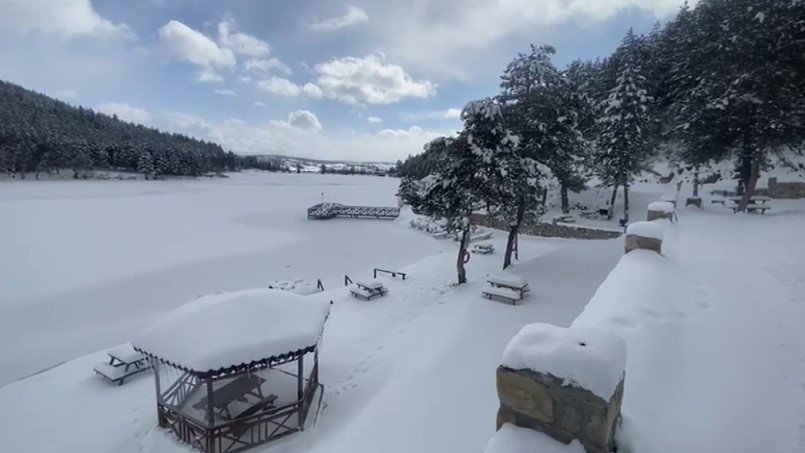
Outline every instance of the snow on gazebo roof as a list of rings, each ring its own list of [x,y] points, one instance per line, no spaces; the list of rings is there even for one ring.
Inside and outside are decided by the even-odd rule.
[[[149,327],[131,342],[135,349],[178,367],[200,373],[213,372],[228,368],[237,367],[312,348],[318,343],[329,311],[329,304],[280,290],[268,289],[260,289],[204,296],[183,305]]]

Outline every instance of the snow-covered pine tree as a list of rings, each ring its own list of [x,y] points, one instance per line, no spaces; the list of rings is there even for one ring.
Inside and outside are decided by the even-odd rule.
[[[802,56],[805,52],[805,41],[802,37],[805,3],[800,1],[776,0],[764,2],[749,0],[722,1],[702,0],[691,13],[683,11],[667,32],[668,41],[681,43],[671,68],[680,84],[676,88],[672,109],[678,135],[698,160],[720,159],[736,153],[738,174],[745,191],[738,208],[743,211],[751,200],[760,172],[767,163],[769,154],[780,147],[800,145],[805,131],[805,78],[802,71]]]
[[[155,171],[153,158],[150,152],[145,150],[140,153],[137,164],[137,169],[138,173],[142,173],[146,180],[154,176]]]
[[[624,190],[624,222],[629,222],[629,206],[628,191],[630,182],[634,176],[644,170],[646,162],[651,153],[649,130],[651,120],[649,109],[652,101],[645,88],[646,84],[639,61],[637,38],[631,28],[616,53],[619,69],[616,83],[601,107],[602,115],[599,119],[600,132],[594,156],[597,174],[606,185],[613,186],[621,186]]]

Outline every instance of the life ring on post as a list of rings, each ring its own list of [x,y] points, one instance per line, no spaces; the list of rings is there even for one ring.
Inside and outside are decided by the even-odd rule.
[[[463,263],[465,264],[469,262],[471,254],[467,251],[465,249],[463,257]]]

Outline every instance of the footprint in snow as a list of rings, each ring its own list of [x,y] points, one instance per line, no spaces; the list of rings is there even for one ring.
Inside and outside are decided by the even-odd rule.
[[[645,309],[645,308],[640,310],[640,312],[650,318],[662,321],[666,321],[667,320],[666,316],[660,313],[650,309]]]

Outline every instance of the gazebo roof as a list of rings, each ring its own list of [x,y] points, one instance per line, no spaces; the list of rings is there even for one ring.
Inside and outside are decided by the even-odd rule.
[[[177,367],[201,374],[212,374],[226,370],[274,360],[312,350],[319,341],[329,310],[329,304],[280,290],[260,289],[205,296],[183,305],[149,327],[131,342],[135,349]]]

